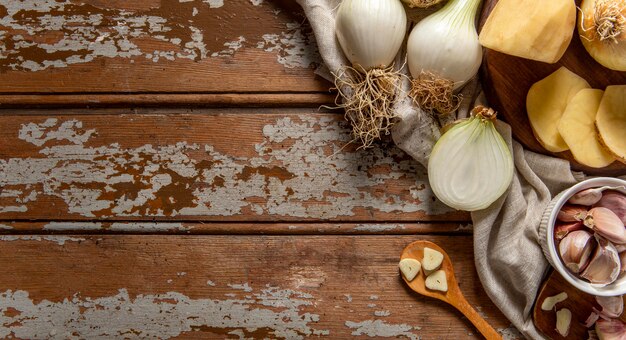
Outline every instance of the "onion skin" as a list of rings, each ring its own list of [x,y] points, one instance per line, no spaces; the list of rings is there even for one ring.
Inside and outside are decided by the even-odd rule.
[[[626,0],[583,0],[580,7],[581,12],[578,22],[578,31],[583,45],[590,55],[599,63],[605,67],[618,71],[626,71]],[[608,35],[602,32],[602,27],[607,28],[607,25],[611,26],[607,29],[613,34]],[[608,18],[609,14],[614,17],[617,14],[616,20],[604,20],[600,17]],[[612,14],[608,8],[615,5],[615,9]]]

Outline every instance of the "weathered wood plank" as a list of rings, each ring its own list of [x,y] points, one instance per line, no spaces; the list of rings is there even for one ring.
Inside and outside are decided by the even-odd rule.
[[[90,234],[113,233],[180,234],[228,234],[251,235],[255,234],[268,235],[318,235],[322,234],[337,235],[368,235],[373,234],[396,235],[440,234],[453,235],[464,235],[471,234],[473,227],[470,223],[317,223],[224,223],[213,222],[205,223],[181,222],[85,222],[68,222],[51,221],[47,222],[0,222],[0,233],[36,233],[40,232],[55,233],[71,233]]]
[[[320,92],[328,90],[329,84],[313,73],[320,60],[313,35],[297,5],[289,0],[264,1],[260,0],[150,0],[132,1],[68,0],[26,1],[0,0],[0,72],[3,80],[0,84],[0,93],[83,93],[87,92],[128,93],[154,92],[167,93],[202,92]]]
[[[0,337],[35,338],[161,337],[248,337],[293,338],[321,336],[334,339],[376,337],[424,339],[455,338],[461,339],[478,337],[471,324],[452,308],[436,300],[418,296],[405,288],[397,269],[399,255],[404,246],[416,238],[409,236],[146,236],[28,236],[0,236],[0,261],[4,267],[0,275]],[[426,237],[445,248],[453,261],[459,282],[470,303],[478,309],[494,327],[512,338],[509,323],[485,295],[474,268],[471,236],[443,237]]]
[[[449,209],[437,200],[429,189],[425,169],[390,143],[379,148],[357,151],[349,142],[349,132],[340,116],[332,114],[311,114],[309,110],[292,109],[290,114],[277,113],[255,114],[254,110],[226,111],[208,111],[196,114],[162,115],[90,115],[0,116],[0,220],[39,219],[55,221],[77,219],[139,220],[148,218],[161,220],[276,221],[468,221],[468,214]]]

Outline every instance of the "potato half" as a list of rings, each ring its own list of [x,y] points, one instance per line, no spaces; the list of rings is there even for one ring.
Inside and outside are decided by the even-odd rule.
[[[528,93],[526,103],[528,115],[532,129],[537,139],[544,148],[552,152],[560,152],[568,150],[568,147],[558,131],[558,124],[568,104],[575,95],[581,90],[591,86],[582,78],[564,67],[562,67],[545,78],[533,84]]]
[[[615,159],[609,152],[605,151],[598,139],[595,126],[596,115],[601,102],[604,91],[596,89],[583,89],[576,94],[568,104],[558,125],[558,130],[562,137],[565,141],[577,162],[590,167],[597,168],[605,167],[612,163]]]
[[[605,90],[597,114],[595,123],[601,144],[621,162],[626,163],[626,85],[616,85],[614,86],[608,86]]]

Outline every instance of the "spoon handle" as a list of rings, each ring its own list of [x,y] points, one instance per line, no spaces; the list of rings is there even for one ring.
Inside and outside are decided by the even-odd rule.
[[[454,305],[463,315],[467,317],[478,330],[485,338],[489,340],[496,339],[502,339],[501,335],[490,325],[477,312],[467,301],[463,295],[459,292],[454,300]]]

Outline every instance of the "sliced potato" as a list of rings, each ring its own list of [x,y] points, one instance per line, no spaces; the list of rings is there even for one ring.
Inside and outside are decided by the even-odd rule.
[[[595,124],[596,114],[598,110],[604,91],[596,89],[583,89],[576,94],[568,104],[558,125],[558,130],[564,140],[575,158],[579,163],[595,168],[600,168],[605,167],[612,163],[615,159],[609,152],[605,151],[598,139]]]
[[[438,270],[431,274],[426,278],[425,283],[426,288],[431,290],[435,290],[445,292],[448,290],[447,279],[446,274],[444,270]]]
[[[558,131],[558,124],[567,105],[576,94],[581,90],[586,88],[590,88],[589,84],[582,78],[564,67],[562,67],[545,78],[533,84],[528,93],[526,103],[528,115],[532,129],[537,139],[546,150],[553,152],[560,152],[568,150],[568,147]]]
[[[576,23],[576,8],[573,0],[551,0],[547,1],[525,0],[499,0],[487,19],[479,37],[480,43],[485,47],[507,54],[548,63],[556,63],[565,52],[572,38]]]
[[[595,122],[599,136],[599,139],[603,146],[621,162],[626,163],[626,85],[614,85],[606,88],[597,113]]]
[[[399,263],[399,266],[400,270],[403,275],[408,281],[412,281],[417,275],[419,272],[421,268],[421,264],[418,260],[410,258],[404,258],[406,259],[402,259]]]

